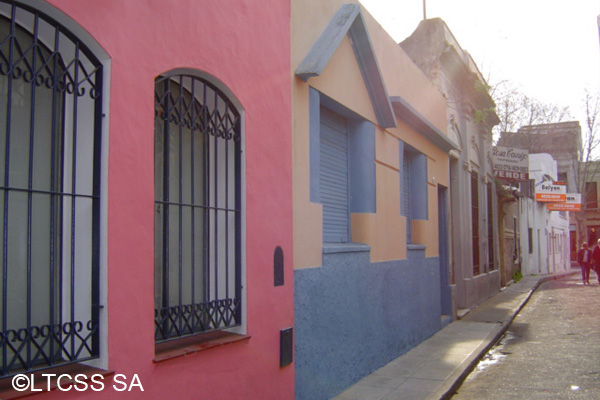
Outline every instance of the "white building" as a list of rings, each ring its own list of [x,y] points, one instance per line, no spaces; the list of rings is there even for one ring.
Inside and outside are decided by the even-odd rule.
[[[535,201],[535,188],[545,181],[558,180],[557,163],[549,153],[529,154],[529,177],[533,181],[529,188],[524,185],[520,186],[524,195],[520,200],[519,211],[521,271],[523,275],[537,275],[565,271],[570,268],[569,249],[569,219],[568,212],[560,211],[548,211],[545,203]]]

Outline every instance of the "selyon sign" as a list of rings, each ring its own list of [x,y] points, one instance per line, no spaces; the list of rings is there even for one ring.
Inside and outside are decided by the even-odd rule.
[[[528,166],[529,166],[528,155],[528,150],[509,147],[495,146],[497,147],[493,147],[492,156],[493,169],[496,176],[504,180],[519,181],[529,181]]]
[[[549,182],[543,182],[537,185],[535,193],[536,201],[541,202],[546,202],[557,203],[566,201],[566,184],[559,184],[547,181]]]

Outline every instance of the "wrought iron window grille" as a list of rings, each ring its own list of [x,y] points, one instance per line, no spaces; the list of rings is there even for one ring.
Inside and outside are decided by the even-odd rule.
[[[97,358],[99,354],[99,255],[102,66],[87,47],[55,20],[25,5],[16,2],[0,0],[0,180],[0,272],[3,276],[0,291],[0,373],[2,377]]]
[[[240,115],[229,99],[216,87],[206,80],[189,75],[159,76],[155,84],[155,339],[158,343],[186,336],[235,327],[241,325],[241,202],[240,181],[241,160]]]

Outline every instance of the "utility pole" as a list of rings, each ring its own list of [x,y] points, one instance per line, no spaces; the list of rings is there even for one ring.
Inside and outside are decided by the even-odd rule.
[[[425,20],[427,19],[426,12],[426,0],[423,0],[423,19]],[[599,30],[599,35],[600,33],[600,16],[598,16]]]

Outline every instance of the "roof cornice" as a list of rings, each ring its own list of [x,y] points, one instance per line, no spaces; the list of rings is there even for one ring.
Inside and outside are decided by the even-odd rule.
[[[406,102],[402,97],[395,96],[390,98],[397,117],[413,128],[435,146],[447,153],[452,150],[458,150],[459,146],[454,141],[449,138],[441,131],[434,126],[424,117]]]

